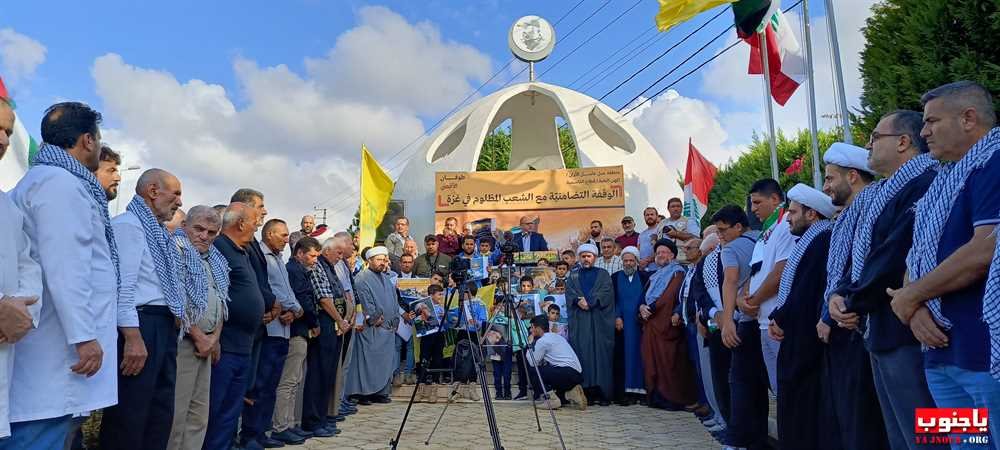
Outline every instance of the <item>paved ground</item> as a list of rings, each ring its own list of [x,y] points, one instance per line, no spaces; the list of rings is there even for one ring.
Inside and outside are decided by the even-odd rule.
[[[567,449],[620,449],[645,448],[718,449],[719,447],[696,419],[690,413],[662,411],[640,406],[623,407],[612,406],[608,407],[592,407],[584,412],[566,406],[555,412]],[[444,406],[444,401],[435,404],[415,403],[399,446],[400,449],[486,449],[492,447],[481,403],[456,403],[449,406],[442,422],[428,447],[423,444]],[[295,448],[314,450],[329,449],[389,449],[389,441],[395,434],[406,406],[406,400],[397,398],[390,404],[361,407],[360,412],[341,423],[343,432],[334,438],[308,440],[305,446]],[[530,402],[494,402],[505,449],[559,449],[559,443],[548,411],[539,409],[542,431],[538,432]]]

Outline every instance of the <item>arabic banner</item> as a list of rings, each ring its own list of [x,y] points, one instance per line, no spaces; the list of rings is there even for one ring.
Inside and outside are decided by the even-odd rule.
[[[624,179],[622,166],[570,169],[482,172],[437,172],[435,177],[436,197],[436,230],[442,230],[445,218],[452,217],[458,219],[460,230],[465,230],[468,223],[472,228],[487,222],[496,229],[509,230],[518,226],[523,216],[539,220],[538,232],[544,235],[551,250],[575,249],[579,240],[588,236],[591,221],[600,220],[604,226],[604,235],[615,236],[621,233],[620,222],[625,210]]]

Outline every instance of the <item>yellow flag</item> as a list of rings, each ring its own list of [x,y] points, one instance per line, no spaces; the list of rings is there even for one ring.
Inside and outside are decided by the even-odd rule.
[[[477,297],[481,300],[486,308],[488,315],[493,308],[495,293],[496,284],[491,284],[478,289],[477,293]]]
[[[363,145],[362,150],[361,177],[361,191],[359,221],[359,247],[364,248],[374,245],[376,232],[387,210],[394,186],[393,181],[370,153],[368,149]]]
[[[667,30],[680,23],[688,20],[700,13],[720,5],[732,3],[738,0],[659,0],[660,8],[656,17],[657,29],[662,32]]]

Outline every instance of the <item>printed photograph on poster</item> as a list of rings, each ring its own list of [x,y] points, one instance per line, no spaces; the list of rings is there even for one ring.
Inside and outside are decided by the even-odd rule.
[[[429,278],[397,278],[397,289],[402,292],[412,291],[421,297],[426,296],[427,294],[427,289],[431,281]]]
[[[430,297],[425,297],[415,301],[410,304],[410,309],[415,313],[414,324],[414,329],[416,336],[420,337],[432,334],[438,332],[440,321],[435,311],[434,305]]]
[[[568,319],[566,305],[565,295],[561,294],[549,294],[542,298],[540,302],[540,309],[549,317],[550,323],[550,331],[561,335],[564,337],[568,336]],[[550,311],[550,305],[554,305],[558,306],[558,312],[554,311]]]
[[[523,306],[526,313],[525,318],[529,319],[539,314],[543,314],[540,309],[540,301],[541,295],[536,292],[524,294],[517,295],[519,306]]]
[[[522,269],[522,277],[526,277],[531,278],[536,289],[543,290],[547,290],[554,280],[555,278],[555,272],[553,268],[549,267],[526,267]]]
[[[470,261],[469,278],[472,280],[486,280],[490,275],[488,257],[484,256],[471,258]]]

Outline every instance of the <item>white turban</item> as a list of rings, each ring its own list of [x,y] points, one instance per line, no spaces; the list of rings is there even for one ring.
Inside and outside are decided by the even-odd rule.
[[[838,142],[831,145],[824,155],[824,162],[846,168],[850,168],[874,174],[874,171],[868,166],[868,157],[869,153],[866,149],[852,145]]]
[[[594,255],[599,255],[599,250],[594,244],[586,243],[579,246],[577,250],[577,254],[578,256],[584,253],[590,253]]]
[[[388,255],[388,251],[386,247],[382,246],[377,246],[370,249],[366,252],[366,259],[370,259],[376,256],[383,255]]]
[[[640,253],[638,249],[634,246],[627,246],[622,250],[621,255],[623,256],[626,254],[630,254],[634,255],[636,259],[640,259]]]
[[[797,202],[812,209],[827,218],[832,218],[836,212],[836,208],[833,204],[831,198],[822,192],[805,184],[799,183],[789,190],[787,194],[789,200]]]

